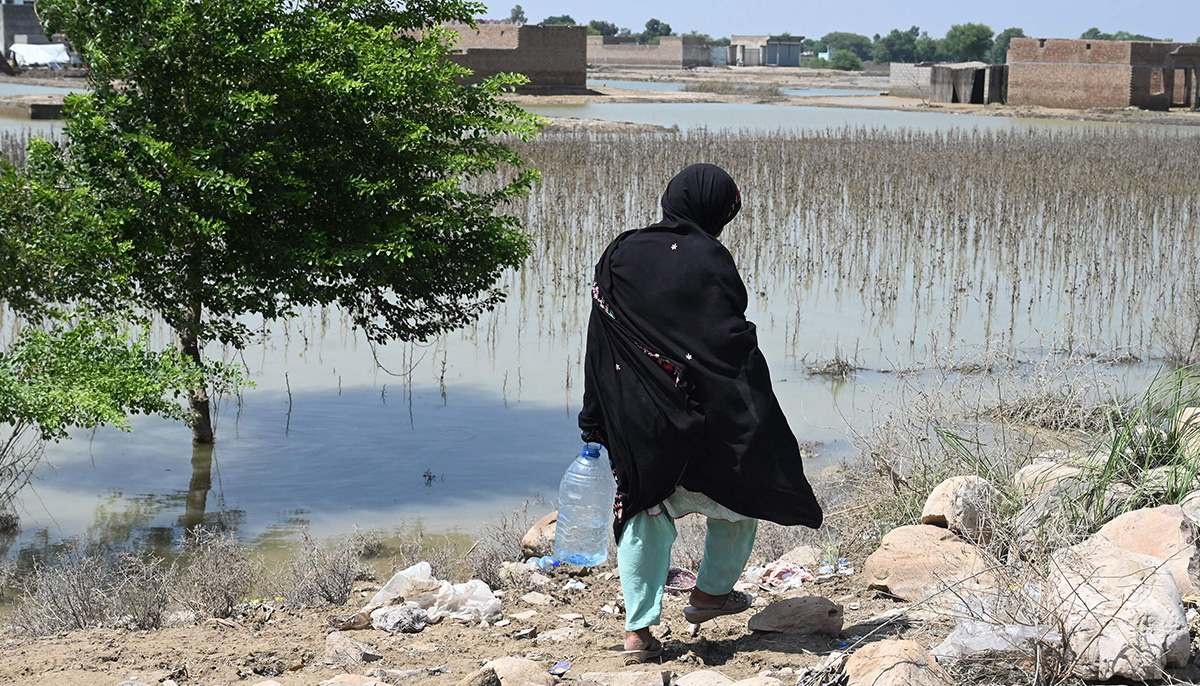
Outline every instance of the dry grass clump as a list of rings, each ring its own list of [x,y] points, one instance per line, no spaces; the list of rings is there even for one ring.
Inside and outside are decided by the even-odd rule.
[[[377,534],[357,532],[349,536],[322,543],[314,539],[305,530],[301,537],[300,549],[292,558],[283,574],[278,595],[286,599],[288,604],[297,607],[317,607],[325,605],[341,605],[348,600],[354,582],[372,574],[362,560],[369,553],[378,553],[383,547]]]
[[[1159,314],[1155,327],[1162,351],[1163,360],[1171,365],[1179,367],[1200,364],[1200,284],[1193,279],[1183,289],[1174,301]]]
[[[201,529],[196,531],[185,540],[183,548],[183,564],[178,595],[181,604],[201,618],[207,617],[224,618],[233,615],[235,607],[247,598],[263,582],[265,566],[260,557],[234,535]]]
[[[782,89],[778,86],[766,84],[752,84],[732,83],[724,81],[698,81],[684,84],[683,91],[735,95],[745,95],[769,97],[780,97],[784,94]]]
[[[57,556],[51,564],[38,564],[29,577],[21,586],[23,600],[8,618],[8,625],[24,635],[43,636],[76,629],[83,629],[101,625],[109,616],[110,601],[106,592],[110,585],[109,571],[101,558],[85,554],[76,547]]]

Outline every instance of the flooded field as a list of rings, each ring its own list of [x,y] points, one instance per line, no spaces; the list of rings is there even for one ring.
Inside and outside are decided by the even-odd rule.
[[[369,347],[335,311],[313,311],[290,323],[266,326],[256,344],[239,353],[209,345],[207,355],[244,364],[257,386],[219,403],[216,446],[194,453],[187,428],[154,418],[135,419],[132,435],[104,429],[54,446],[18,505],[23,528],[2,545],[9,555],[38,556],[66,536],[87,534],[114,545],[168,545],[185,528],[200,523],[229,527],[265,548],[293,539],[302,526],[321,536],[361,528],[467,530],[531,497],[553,496],[563,469],[580,446],[575,421],[582,388],[581,368],[591,266],[613,235],[655,221],[658,197],[668,178],[688,163],[710,160],[727,168],[742,188],[745,209],[724,235],[752,294],[750,308],[785,411],[800,441],[815,443],[812,470],[855,456],[850,436],[869,429],[881,406],[926,370],[988,351],[1033,363],[1067,351],[1120,361],[1114,372],[1134,389],[1159,368],[1197,275],[1200,234],[1200,138],[1169,129],[1027,123],[1009,119],[828,109],[654,104],[605,106],[614,119],[645,112],[688,128],[738,122],[749,130],[646,135],[550,134],[519,148],[525,160],[544,174],[532,195],[513,208],[534,238],[533,257],[503,280],[509,300],[469,329],[428,343]],[[841,378],[812,374],[813,366],[837,358],[858,369]],[[769,133],[784,116],[814,117],[811,124]]]

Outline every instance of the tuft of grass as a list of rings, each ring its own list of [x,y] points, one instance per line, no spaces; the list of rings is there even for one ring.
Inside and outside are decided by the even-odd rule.
[[[265,566],[261,558],[232,534],[199,529],[189,536],[184,545],[184,564],[177,595],[181,604],[199,617],[225,618],[233,615],[236,606],[245,600],[263,581]]]
[[[780,97],[784,95],[781,87],[765,84],[755,84],[733,83],[722,81],[699,81],[684,84],[683,90],[687,92],[696,92],[735,95],[746,95],[768,97]]]
[[[23,599],[8,619],[8,625],[19,633],[32,636],[44,636],[66,631],[89,628],[101,625],[109,615],[110,602],[106,592],[110,581],[108,571],[101,558],[85,554],[77,544],[54,558],[50,564],[39,563],[21,586]]]
[[[315,540],[305,530],[302,534],[300,549],[292,559],[284,572],[278,596],[286,598],[288,604],[297,607],[317,607],[325,605],[342,605],[348,600],[355,581],[370,575],[370,571],[363,563],[363,557],[369,552],[379,551],[381,545],[376,537],[359,532],[343,538],[323,543]]]

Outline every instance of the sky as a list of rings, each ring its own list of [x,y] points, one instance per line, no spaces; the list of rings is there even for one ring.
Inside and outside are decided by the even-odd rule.
[[[1092,26],[1107,32],[1123,31],[1183,41],[1195,41],[1200,34],[1200,2],[1189,0],[1156,6],[1136,0],[1016,0],[990,3],[949,0],[902,2],[882,0],[833,0],[800,2],[781,0],[734,0],[727,2],[683,0],[609,0],[603,3],[592,0],[519,0],[529,22],[536,23],[549,16],[567,14],[580,23],[599,18],[639,32],[650,17],[668,23],[678,34],[694,30],[717,37],[739,34],[776,34],[785,32],[817,39],[830,31],[848,31],[870,36],[917,25],[934,37],[941,37],[952,24],[983,22],[997,32],[1009,27],[1020,27],[1030,37],[1075,38]],[[486,18],[507,19],[516,0],[491,0]]]

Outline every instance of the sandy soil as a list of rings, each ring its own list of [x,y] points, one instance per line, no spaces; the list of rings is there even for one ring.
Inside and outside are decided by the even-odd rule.
[[[252,684],[270,678],[288,686],[313,685],[347,670],[323,664],[327,617],[356,609],[372,595],[374,587],[359,591],[345,607],[314,610],[271,609],[260,605],[249,610],[230,627],[214,621],[150,632],[127,632],[97,629],[38,639],[7,638],[0,646],[0,683],[28,686],[114,686],[129,678],[151,686],[169,678],[181,685]],[[551,584],[537,590],[555,599],[552,605],[533,606],[519,599],[527,589],[506,589],[503,599],[506,626],[486,628],[445,621],[418,634],[393,636],[374,630],[344,632],[381,650],[383,660],[351,671],[367,674],[371,669],[430,669],[445,665],[448,673],[408,677],[403,683],[455,684],[486,660],[506,656],[528,657],[550,666],[560,661],[571,663],[571,677],[594,671],[622,671],[623,617],[599,609],[621,599],[619,580],[599,570],[580,577],[589,587],[581,591],[560,591],[569,573],[553,572]],[[855,577],[841,577],[781,596],[760,594],[756,606],[790,595],[824,595],[845,606],[846,626],[843,637],[751,633],[745,627],[750,613],[706,623],[696,638],[688,636],[682,614],[686,596],[666,596],[663,626],[658,627],[667,649],[662,662],[640,668],[666,669],[682,674],[709,666],[737,679],[758,675],[762,670],[817,665],[852,637],[863,635],[875,628],[861,623],[903,605],[866,593]],[[532,626],[542,635],[556,628],[575,627],[583,632],[579,638],[565,642],[515,636]],[[924,641],[951,628],[926,625],[903,629],[888,627],[871,638],[905,634]],[[511,616],[529,609],[540,613],[524,621]],[[558,616],[575,614],[583,618],[565,619]]]

